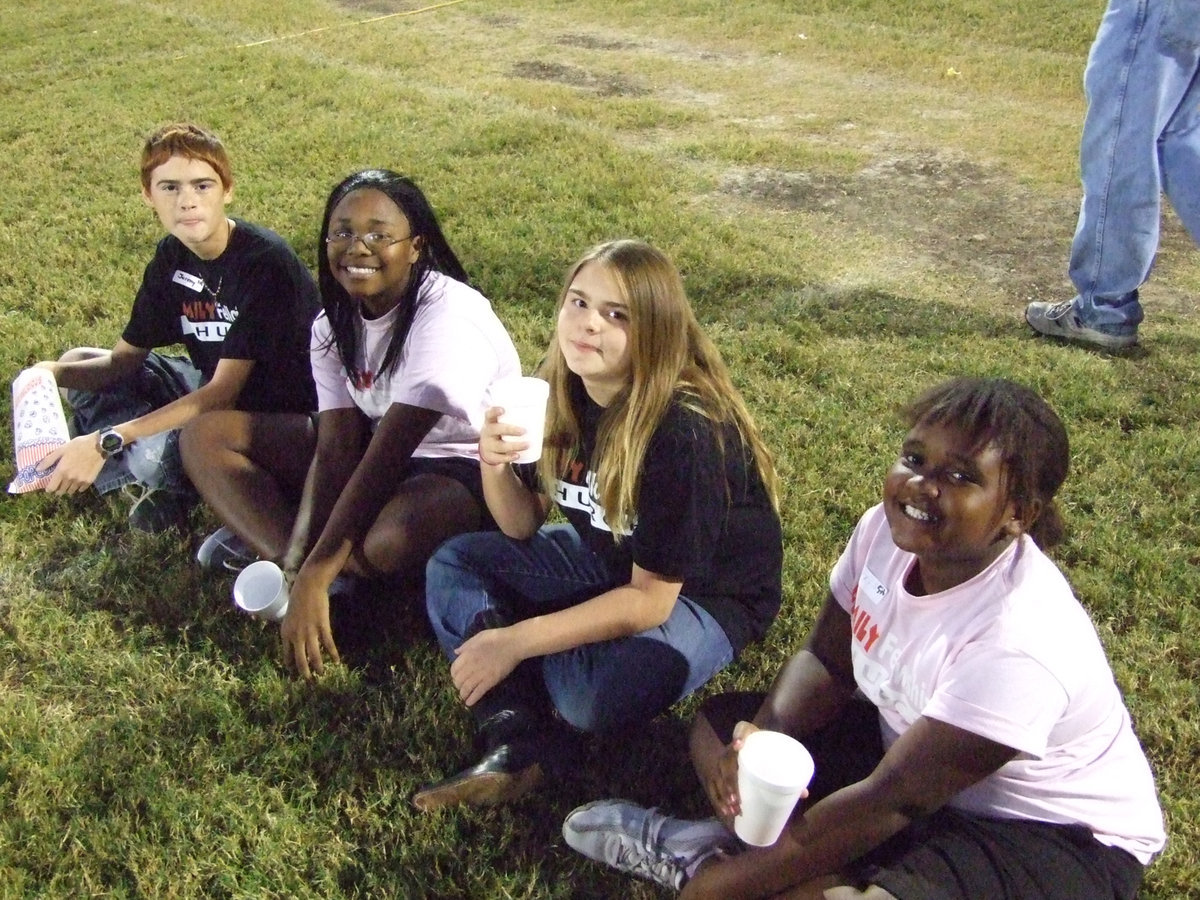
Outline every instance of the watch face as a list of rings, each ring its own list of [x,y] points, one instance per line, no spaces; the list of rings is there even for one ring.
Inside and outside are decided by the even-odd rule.
[[[100,437],[99,445],[101,450],[106,454],[112,454],[120,451],[123,447],[124,441],[121,435],[114,431],[109,431],[103,433]]]

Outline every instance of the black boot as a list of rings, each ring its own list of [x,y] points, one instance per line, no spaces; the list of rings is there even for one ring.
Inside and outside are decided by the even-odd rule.
[[[414,805],[424,811],[457,804],[491,805],[513,801],[537,787],[544,777],[546,768],[544,754],[548,746],[547,733],[557,727],[548,714],[548,702],[528,667],[521,667],[493,688],[470,709],[478,727],[477,750],[482,758],[457,774],[419,790],[413,799]]]

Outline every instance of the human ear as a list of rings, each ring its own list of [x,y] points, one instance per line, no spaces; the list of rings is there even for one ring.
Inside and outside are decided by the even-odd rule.
[[[1043,501],[1039,498],[1031,498],[1019,506],[1005,525],[1006,532],[1014,536],[1028,532],[1041,514],[1043,507]]]

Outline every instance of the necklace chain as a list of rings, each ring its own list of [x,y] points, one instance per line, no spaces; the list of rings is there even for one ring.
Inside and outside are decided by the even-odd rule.
[[[207,293],[215,300],[219,297],[223,284],[223,274],[218,278],[218,283],[215,291],[209,287],[206,279],[201,279],[202,286]]]

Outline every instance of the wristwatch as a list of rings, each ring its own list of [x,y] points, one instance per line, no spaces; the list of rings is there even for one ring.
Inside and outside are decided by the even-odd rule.
[[[121,452],[125,446],[125,440],[121,434],[112,428],[108,428],[99,432],[97,439],[97,448],[102,457],[107,459]]]

